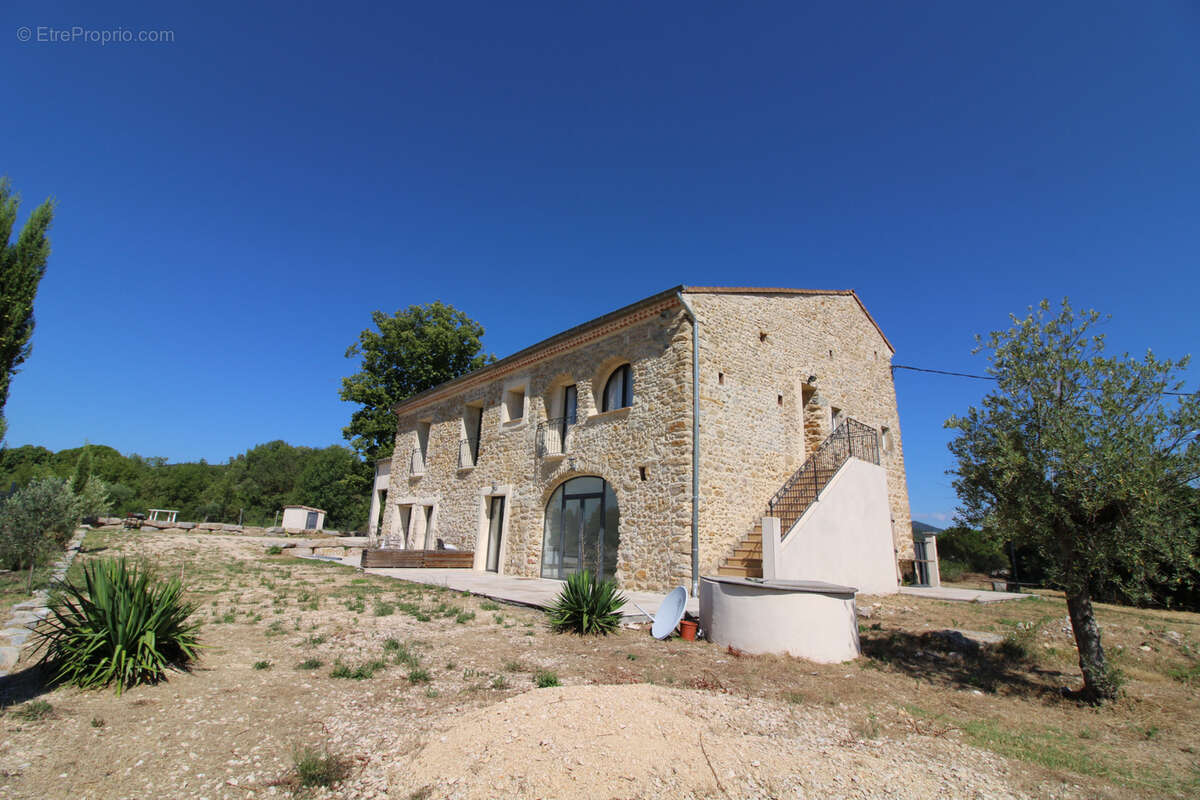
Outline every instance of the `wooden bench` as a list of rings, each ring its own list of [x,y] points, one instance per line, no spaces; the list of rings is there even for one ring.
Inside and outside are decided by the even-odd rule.
[[[369,548],[362,551],[360,566],[364,568],[419,568],[442,569],[464,568],[469,569],[474,566],[474,551],[430,550],[414,550]]]

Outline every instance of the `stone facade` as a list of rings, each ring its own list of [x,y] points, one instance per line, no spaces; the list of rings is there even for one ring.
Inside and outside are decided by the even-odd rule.
[[[540,575],[545,507],[555,489],[571,476],[601,476],[613,488],[619,507],[618,581],[626,588],[661,590],[691,581],[692,328],[678,293],[694,308],[700,325],[700,574],[709,573],[764,512],[769,498],[830,430],[832,409],[889,433],[885,456],[897,550],[911,558],[908,505],[895,395],[890,373],[891,348],[853,293],[678,288],[654,296],[566,332],[469,375],[416,396],[397,406],[398,428],[380,537],[384,546],[431,547],[436,539],[476,553],[476,568],[484,567],[491,497],[505,497],[499,572],[530,577]],[[563,388],[574,384],[579,408],[562,455],[539,451],[538,425],[563,415]],[[632,406],[601,413],[604,384],[616,368],[630,363],[633,381]]]

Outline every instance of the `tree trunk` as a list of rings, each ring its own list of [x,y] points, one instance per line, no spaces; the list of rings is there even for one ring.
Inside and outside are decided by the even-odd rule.
[[[1067,603],[1079,657],[1079,663],[1084,679],[1083,695],[1090,703],[1116,699],[1119,688],[1109,671],[1101,642],[1101,632],[1096,622],[1089,590],[1084,589],[1077,592],[1067,592]]]

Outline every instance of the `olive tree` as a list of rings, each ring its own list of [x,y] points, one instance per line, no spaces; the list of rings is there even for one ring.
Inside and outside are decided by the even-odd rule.
[[[80,501],[71,491],[67,481],[59,478],[44,478],[34,480],[7,499],[0,508],[0,560],[6,568],[14,570],[29,568],[29,588],[31,592],[33,568],[43,553],[53,545],[63,545],[81,518]]]
[[[1036,549],[1049,579],[1065,592],[1084,682],[1083,696],[1094,703],[1115,697],[1120,686],[1105,657],[1091,600],[1101,586],[1119,582],[1127,596],[1138,596],[1166,562],[1188,562],[1194,554],[1196,482],[1200,474],[1200,395],[1183,393],[1182,374],[1189,359],[1161,360],[1149,351],[1143,358],[1105,355],[1104,336],[1095,330],[1101,316],[1095,311],[1075,313],[1065,299],[1057,312],[1045,300],[1023,318],[1012,317],[1012,326],[978,339],[978,349],[990,352],[989,372],[998,386],[963,416],[949,419],[946,427],[959,431],[949,446],[958,463],[951,472],[961,503],[959,517],[999,538]]]

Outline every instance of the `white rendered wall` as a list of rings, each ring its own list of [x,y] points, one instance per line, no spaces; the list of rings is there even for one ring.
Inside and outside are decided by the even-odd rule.
[[[786,587],[702,578],[700,582],[700,624],[708,640],[722,647],[730,646],[750,654],[786,654],[822,663],[838,663],[854,659],[861,654],[853,591],[828,591],[793,589]]]
[[[309,529],[306,524],[307,520],[308,511],[301,508],[284,508],[280,527],[287,529]],[[323,528],[325,516],[325,512],[318,512],[317,523],[315,530],[319,530]]]
[[[776,552],[773,577],[764,562],[764,576],[778,580],[815,580],[855,587],[861,594],[886,594],[898,591],[898,582],[886,472],[882,467],[852,458],[846,462],[822,492],[818,501],[811,506],[784,537]],[[767,542],[768,530],[764,527],[764,561],[773,547]]]

